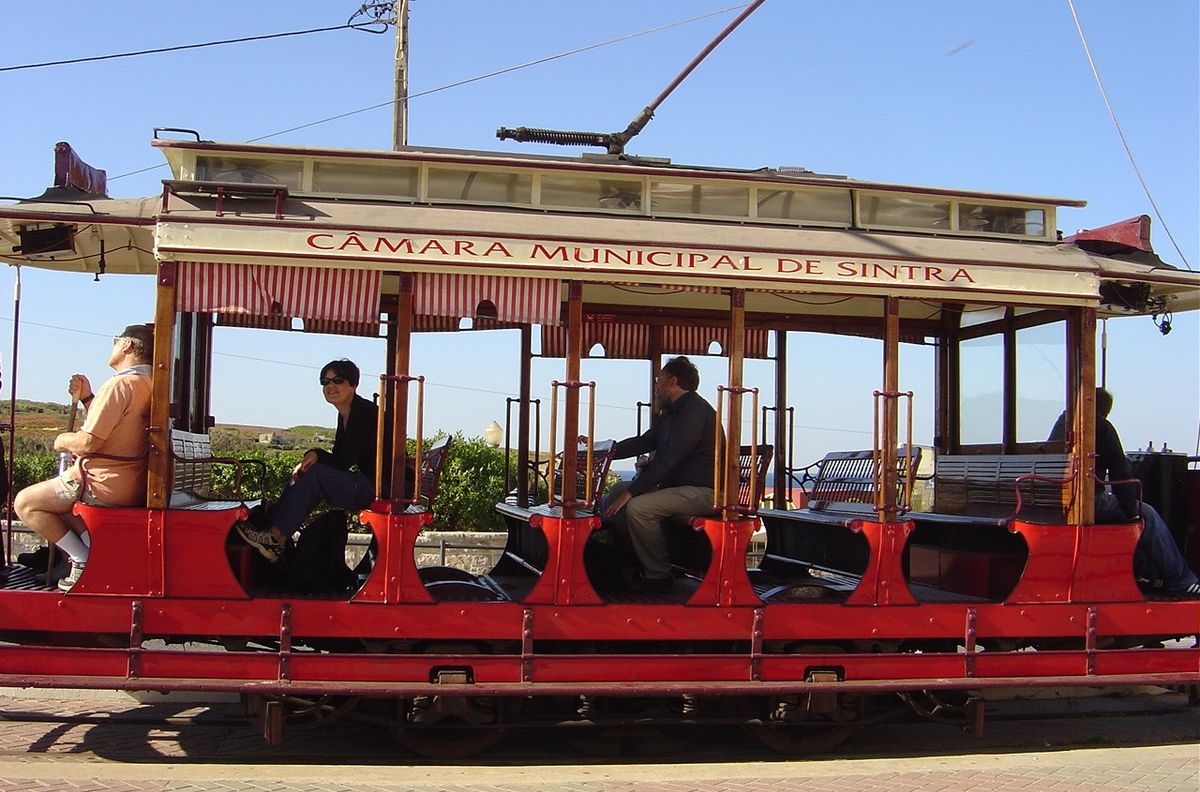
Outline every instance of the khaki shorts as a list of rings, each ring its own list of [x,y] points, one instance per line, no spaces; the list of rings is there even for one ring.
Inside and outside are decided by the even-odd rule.
[[[104,505],[102,501],[82,492],[82,486],[81,482],[73,478],[68,470],[60,474],[53,479],[55,492],[59,499],[65,502],[73,502],[78,500],[89,505]]]

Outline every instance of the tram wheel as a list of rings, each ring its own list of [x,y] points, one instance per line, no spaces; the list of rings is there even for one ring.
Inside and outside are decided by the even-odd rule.
[[[326,726],[338,720],[351,711],[359,704],[360,698],[352,696],[322,695],[315,697],[291,696],[283,697],[285,729],[292,731],[306,731]]]
[[[400,720],[394,723],[391,732],[399,744],[410,752],[429,758],[440,759],[466,758],[485,751],[501,739],[505,732],[504,723],[523,709],[524,699],[514,698],[420,696],[402,703]]]
[[[786,696],[768,700],[770,714],[766,722],[744,725],[745,732],[772,750],[785,755],[804,756],[832,751],[848,740],[860,728],[861,702],[858,696],[822,693],[803,696]]]
[[[812,721],[798,724],[777,725],[748,725],[743,727],[744,731],[770,749],[784,755],[797,756],[805,756],[830,752],[845,743],[859,728],[857,724],[843,724],[825,721]]]

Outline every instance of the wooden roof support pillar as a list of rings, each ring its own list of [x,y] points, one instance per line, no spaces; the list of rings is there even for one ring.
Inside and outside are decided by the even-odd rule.
[[[786,508],[788,490],[790,486],[788,472],[792,463],[789,452],[787,425],[788,408],[787,381],[787,330],[775,330],[775,382],[774,465],[774,495],[772,507],[778,509]]]
[[[1075,375],[1072,379],[1074,391],[1071,401],[1073,414],[1071,423],[1074,439],[1072,450],[1075,460],[1074,468],[1077,472],[1071,486],[1067,488],[1069,500],[1068,519],[1071,524],[1093,524],[1095,514],[1096,436],[1096,414],[1095,391],[1096,386],[1095,341],[1097,320],[1095,308],[1083,308],[1070,314],[1067,321],[1068,335],[1068,348],[1071,359],[1069,370]]]
[[[942,329],[938,339],[935,364],[936,372],[936,386],[934,411],[936,422],[934,443],[940,453],[957,453],[961,443],[961,383],[960,346],[959,333],[961,322],[962,307],[957,305],[945,305],[942,309],[941,321]]]
[[[172,474],[172,460],[170,452],[170,432],[171,426],[170,403],[171,382],[175,349],[175,332],[176,264],[172,262],[159,262],[157,280],[153,359],[152,364],[152,392],[149,433],[149,456],[147,464],[147,507],[153,509],[166,508],[170,497]]]
[[[885,316],[885,328],[883,350],[883,389],[880,435],[880,448],[876,449],[881,467],[879,473],[883,507],[879,515],[881,520],[893,520],[898,512],[897,504],[898,484],[896,465],[897,444],[899,435],[898,426],[899,399],[893,394],[898,394],[898,366],[900,331],[899,298],[887,296],[884,300]]]
[[[578,467],[577,440],[579,433],[580,389],[576,385],[580,379],[583,338],[582,325],[582,282],[572,281],[568,285],[568,335],[565,378],[569,384],[565,389],[564,430],[563,428],[562,499],[565,504],[573,503],[581,493],[577,493]],[[563,516],[568,518],[575,517],[575,507],[564,507]]]
[[[714,483],[721,504],[737,503],[739,490],[738,469],[738,459],[740,451],[744,394],[742,390],[744,380],[743,373],[745,349],[745,291],[733,288],[730,292],[730,309],[728,343],[726,351],[728,359],[728,377],[729,397],[725,429],[724,455],[720,469],[724,474],[724,486],[719,482]],[[725,514],[725,519],[735,519],[738,514]],[[718,415],[716,420],[721,421],[722,416]]]
[[[1017,431],[1016,427],[1018,395],[1017,390],[1017,340],[1016,329],[1013,323],[1014,310],[1010,307],[1005,310],[1003,335],[1002,408],[1002,452],[1006,454],[1014,453],[1017,440]]]
[[[532,326],[524,323],[520,329],[519,398],[517,420],[517,459],[518,468],[516,477],[517,495],[517,505],[522,508],[528,508],[530,501],[530,477],[532,470],[529,458],[530,417],[532,384]],[[505,454],[511,453],[506,447]]]
[[[391,447],[392,461],[388,497],[398,499],[410,497],[412,493],[404,492],[405,473],[407,466],[407,421],[409,382],[402,380],[389,381],[391,395]],[[396,315],[394,351],[392,362],[393,374],[398,377],[409,377],[411,362],[411,342],[413,307],[413,275],[406,273],[401,274]],[[379,493],[378,497],[383,497],[383,493]]]

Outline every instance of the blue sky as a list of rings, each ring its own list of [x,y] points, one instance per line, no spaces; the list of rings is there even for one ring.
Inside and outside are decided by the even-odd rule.
[[[1151,211],[1097,90],[1065,0],[969,4],[927,1],[827,3],[769,0],[670,97],[630,151],[680,162],[741,167],[796,165],[862,179],[1087,199],[1087,208],[1061,210],[1058,225],[1068,233]],[[66,139],[92,164],[107,169],[113,196],[156,195],[168,169],[112,178],[163,162],[147,144],[154,126],[194,127],[206,138],[240,142],[388,100],[392,91],[393,36],[344,31],[258,43],[0,74],[8,111],[0,141],[0,195],[35,196],[52,181],[52,145]],[[1167,0],[1131,8],[1118,0],[1077,0],[1076,7],[1121,124],[1167,224],[1192,268],[1200,267],[1198,187],[1198,11],[1193,1]],[[517,147],[494,139],[498,125],[620,130],[732,16],[733,12],[412,100],[409,139],[414,144],[501,150]],[[611,0],[604,4],[522,1],[414,0],[410,25],[411,93],[730,6],[716,0]],[[341,24],[359,7],[357,0],[166,3],[7,0],[0,40],[2,66]],[[67,376],[79,370],[99,381],[113,330],[152,317],[152,279],[55,274],[23,270],[22,342],[17,391],[22,398],[64,401]],[[350,355],[372,376],[382,368],[382,343],[275,333],[219,330],[214,405],[217,421],[272,425],[333,422],[315,381],[321,363]],[[1163,338],[1147,318],[1109,322],[1108,383],[1118,398],[1113,417],[1129,448],[1164,443],[1195,454],[1198,430],[1200,326],[1192,313],[1175,317],[1174,332]],[[799,458],[869,444],[870,391],[879,386],[878,345],[860,340],[796,336],[792,352],[812,361],[791,374]],[[517,352],[512,334],[420,337],[414,346],[414,371],[429,378],[428,428],[479,434],[490,420],[504,421],[505,396],[515,392]],[[633,432],[632,403],[644,397],[645,363],[592,362],[583,373],[600,382],[599,435],[620,437]],[[386,107],[269,139],[277,143],[358,148],[389,148],[392,113]],[[1022,368],[1033,402],[1025,431],[1035,435],[1061,395],[1061,350],[1052,341]],[[902,385],[918,392],[918,416],[933,401],[929,350],[906,351]],[[1153,241],[1165,261],[1183,264],[1156,217]],[[542,360],[533,369],[536,384],[562,376],[561,364]],[[705,361],[703,390],[725,380],[721,361]],[[751,364],[747,381],[769,386],[767,365]],[[12,329],[13,307],[0,304],[0,339]],[[14,269],[1,268],[0,293],[11,294]],[[4,397],[9,393],[9,343],[3,342]],[[920,419],[917,440],[928,440],[928,420]],[[833,380],[827,365],[848,360]]]

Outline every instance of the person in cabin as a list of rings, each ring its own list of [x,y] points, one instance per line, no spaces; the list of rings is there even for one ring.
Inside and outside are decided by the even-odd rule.
[[[1141,586],[1177,596],[1200,597],[1200,581],[1187,564],[1166,522],[1150,504],[1140,502],[1140,514],[1144,527],[1135,549],[1134,574]],[[1127,481],[1134,478],[1117,431],[1108,419],[1113,403],[1113,396],[1105,388],[1096,388],[1096,477],[1102,481]],[[1111,489],[1098,482],[1095,506],[1095,520],[1098,524],[1119,523],[1137,519],[1139,504],[1136,485],[1132,483],[1112,484]],[[1054,442],[1065,441],[1067,416],[1065,410],[1057,419],[1048,439]]]
[[[264,528],[241,520],[235,527],[241,537],[272,563],[280,561],[287,541],[301,526],[313,506],[323,501],[338,509],[361,510],[369,506],[374,499],[377,409],[373,402],[357,394],[361,374],[356,364],[346,358],[329,362],[322,368],[319,380],[325,400],[336,408],[338,414],[336,434],[332,451],[315,448],[308,450],[293,471],[291,480],[269,514],[270,525]]]
[[[644,434],[619,441],[613,448],[614,459],[623,459],[653,452],[651,457],[630,482],[619,482],[605,497],[600,508],[603,518],[630,542],[642,568],[642,577],[632,585],[640,593],[667,593],[673,588],[673,580],[664,521],[676,515],[690,516],[712,512],[714,496],[714,432],[716,417],[714,408],[696,392],[701,380],[696,367],[686,356],[669,359],[655,380],[655,403],[660,412],[660,419]]]
[[[57,584],[66,592],[78,581],[89,555],[90,539],[83,521],[71,511],[76,500],[90,504],[114,506],[137,506],[145,503],[151,393],[151,365],[154,343],[153,324],[139,324],[127,326],[113,341],[107,364],[117,372],[94,392],[87,377],[77,373],[70,378],[68,390],[73,400],[82,404],[87,414],[80,430],[58,434],[52,446],[56,452],[65,452],[76,459],[55,478],[25,487],[15,496],[14,511],[33,531],[62,550],[70,561],[69,571]],[[90,454],[103,454],[84,460],[79,459]]]

